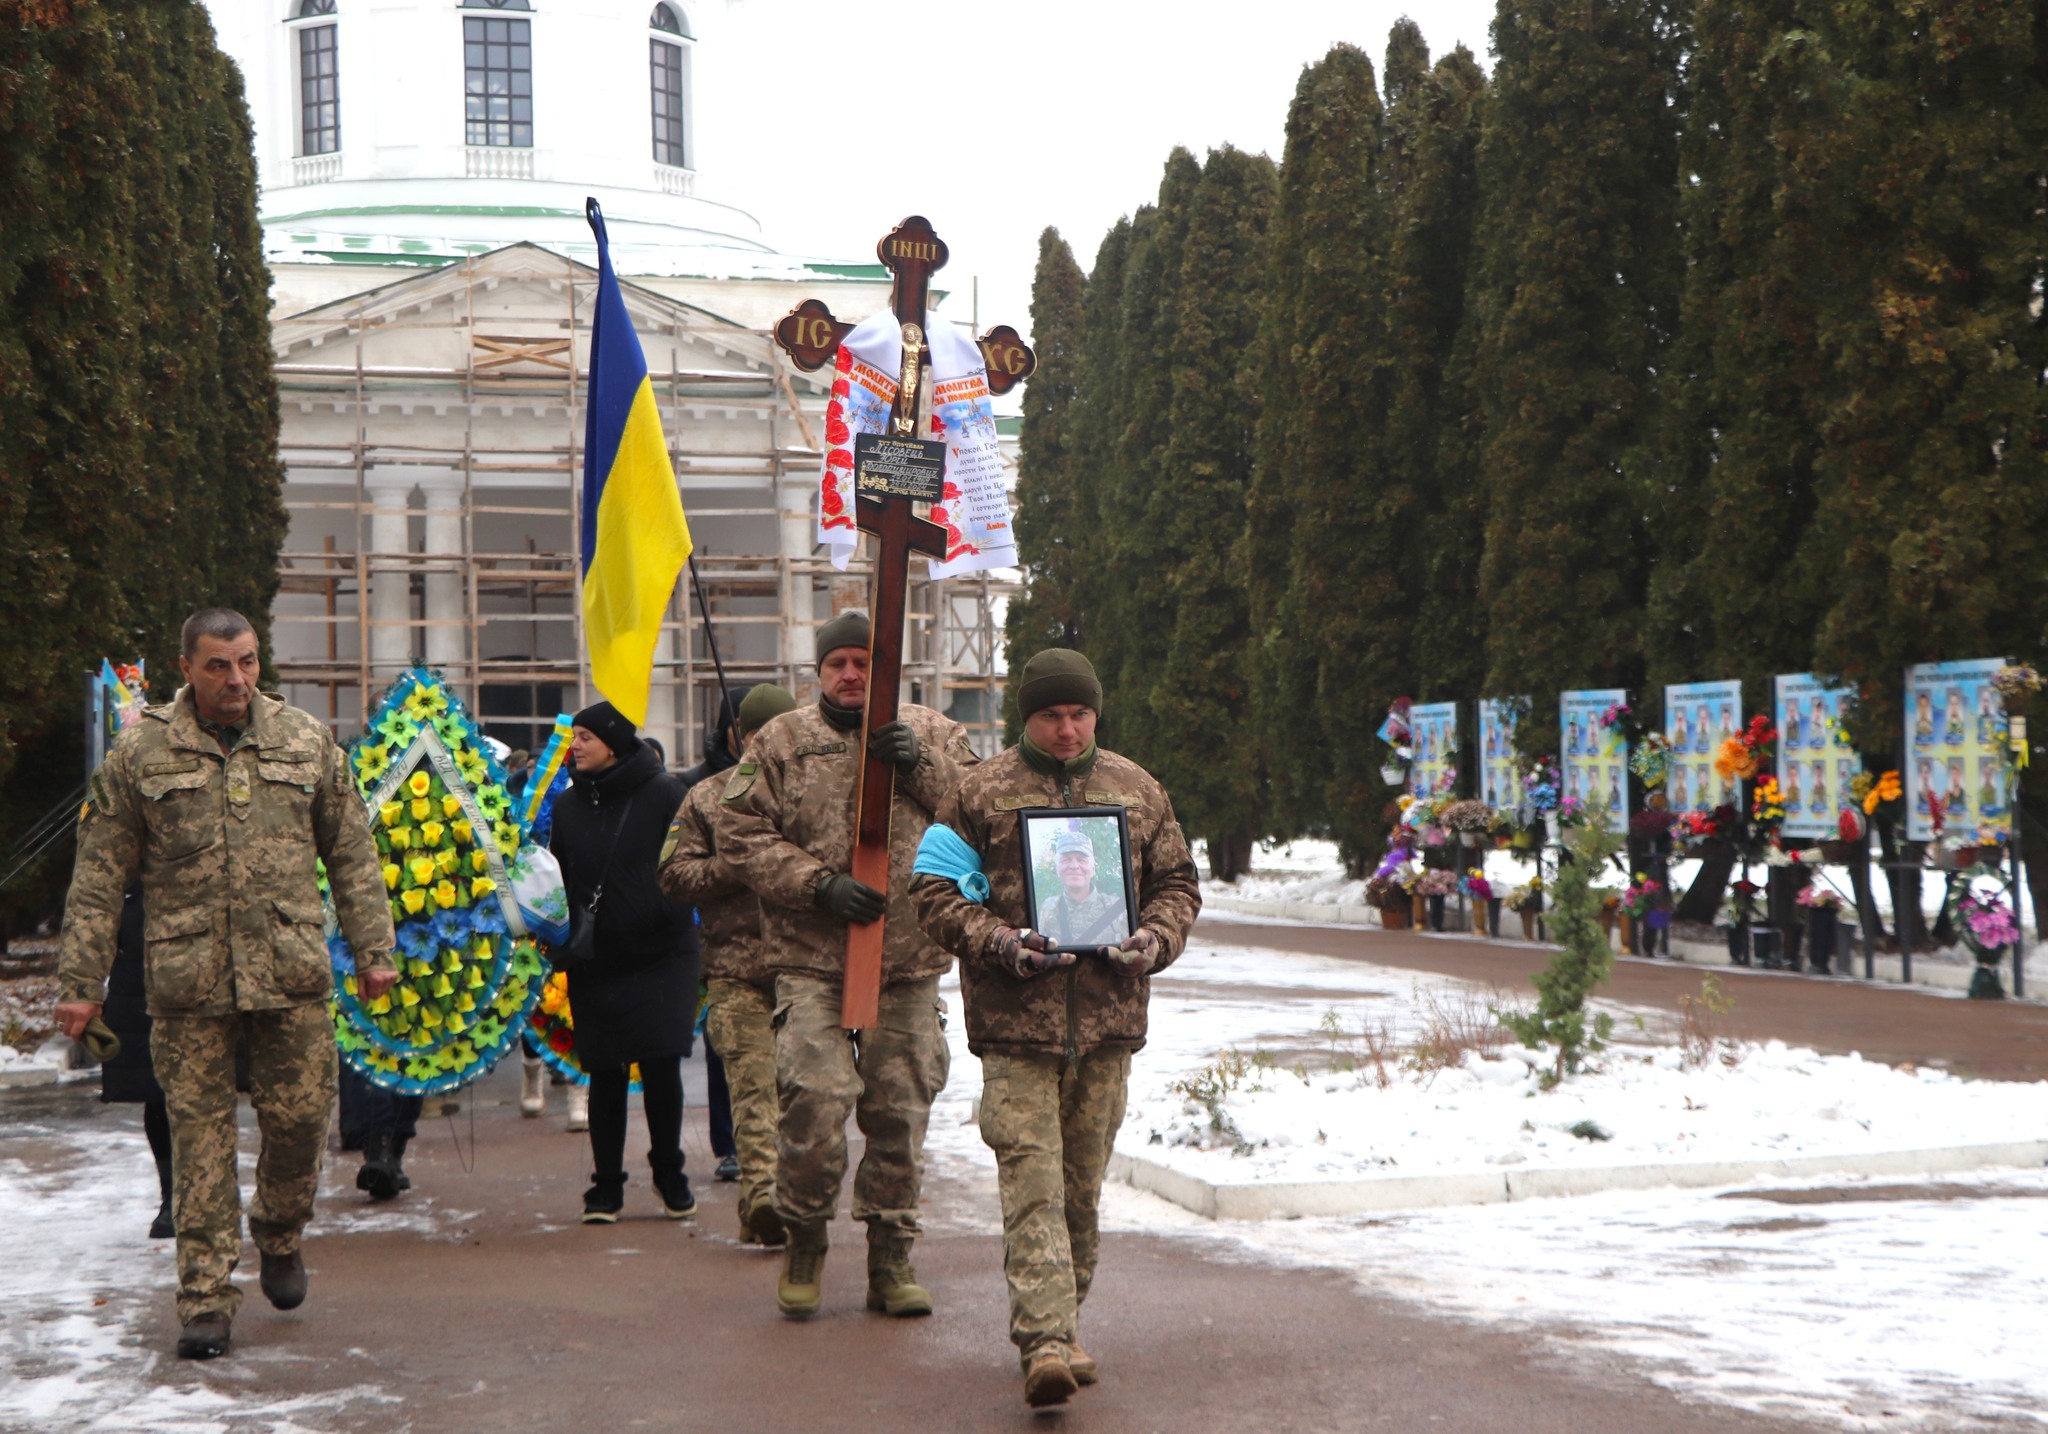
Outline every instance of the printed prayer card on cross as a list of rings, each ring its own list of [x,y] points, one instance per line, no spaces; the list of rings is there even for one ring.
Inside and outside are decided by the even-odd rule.
[[[947,446],[928,437],[932,343],[926,329],[930,276],[948,262],[948,248],[922,215],[903,220],[878,243],[877,256],[893,277],[891,311],[901,331],[902,355],[886,432],[855,435],[852,450],[855,523],[877,540],[871,608],[870,676],[861,743],[865,754],[868,734],[897,720],[909,558],[913,549],[941,561],[948,553],[946,528],[915,513],[912,506],[941,500]],[[871,755],[864,756],[859,788],[852,876],[878,891],[889,891],[889,831],[895,768]],[[849,926],[841,1019],[847,1029],[871,1028],[878,1012],[885,920]],[[819,299],[806,299],[777,324],[774,337],[798,368],[810,373],[834,360],[841,344],[856,326],[839,322]],[[991,393],[1001,395],[1030,376],[1036,359],[1012,327],[993,327],[977,341]]]

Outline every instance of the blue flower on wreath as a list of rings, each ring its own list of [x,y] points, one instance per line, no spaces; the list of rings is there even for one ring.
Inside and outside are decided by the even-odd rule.
[[[495,936],[505,934],[507,928],[501,906],[496,900],[486,900],[477,902],[466,910],[468,929],[479,935]]]
[[[441,944],[437,939],[431,922],[419,921],[408,921],[399,927],[397,933],[398,945],[410,960],[426,961],[434,958]]]
[[[469,912],[451,909],[439,912],[432,918],[431,927],[436,945],[458,947],[466,945],[472,926]]]

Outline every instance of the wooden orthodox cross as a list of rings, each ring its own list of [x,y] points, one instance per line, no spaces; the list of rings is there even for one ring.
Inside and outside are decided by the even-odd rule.
[[[902,329],[903,357],[887,432],[856,437],[855,508],[858,529],[878,537],[872,605],[869,686],[860,750],[865,754],[868,734],[897,720],[909,555],[913,548],[939,560],[946,556],[946,529],[912,512],[912,503],[938,500],[945,448],[924,438],[920,399],[931,354],[925,328],[930,276],[948,261],[948,249],[923,216],[909,216],[878,243],[878,258],[893,276],[891,309]],[[859,788],[852,876],[884,894],[889,888],[889,830],[895,771],[889,763],[864,755]],[[847,1029],[871,1029],[878,1014],[885,921],[849,925],[841,1021]],[[823,302],[810,298],[778,322],[774,336],[800,370],[814,371],[833,359],[839,344],[855,326],[837,321]],[[1000,394],[1029,377],[1036,359],[1010,326],[998,326],[978,339],[992,392]]]

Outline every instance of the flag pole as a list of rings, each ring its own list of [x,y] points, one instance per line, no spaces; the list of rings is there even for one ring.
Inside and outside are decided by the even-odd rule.
[[[726,676],[717,644],[706,597],[693,551],[686,560],[696,594],[708,649],[713,660],[721,695],[721,713],[731,713],[731,721],[737,727],[738,715],[732,705]]]

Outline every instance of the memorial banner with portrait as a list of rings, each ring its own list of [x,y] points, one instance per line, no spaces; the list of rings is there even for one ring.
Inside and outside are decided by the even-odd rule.
[[[1455,701],[1412,705],[1409,716],[1414,756],[1410,772],[1410,792],[1417,797],[1425,797],[1448,791],[1456,780],[1458,756],[1458,719]]]
[[[1670,811],[1711,812],[1716,806],[1736,804],[1740,799],[1737,784],[1720,778],[1714,770],[1714,758],[1722,741],[1740,734],[1743,724],[1740,679],[1665,686],[1664,734],[1668,745],[1665,791]]]
[[[1575,799],[1586,808],[1589,821],[1598,816],[1612,832],[1626,835],[1629,746],[1618,728],[1603,726],[1599,717],[1614,705],[1626,703],[1626,692],[1620,689],[1566,691],[1560,695],[1560,770],[1563,802]]]
[[[2007,839],[2011,834],[2010,774],[2006,761],[2007,721],[2000,696],[1990,680],[2006,660],[1996,658],[1917,665],[1907,668],[1903,776],[1908,841],[1933,840],[1933,802],[1942,802],[1946,835],[1973,837],[1985,842]]]
[[[1853,686],[1831,686],[1812,673],[1778,675],[1774,680],[1773,719],[1779,733],[1779,781],[1786,813],[1780,832],[1787,837],[1834,840],[1839,834],[1839,813],[1853,805],[1851,787],[1863,764],[1839,725],[1844,702],[1854,698]]]
[[[1528,705],[1527,699],[1481,699],[1478,704],[1479,722],[1480,799],[1491,808],[1512,808],[1518,804],[1522,795],[1520,765],[1514,742],[1517,726]]]

